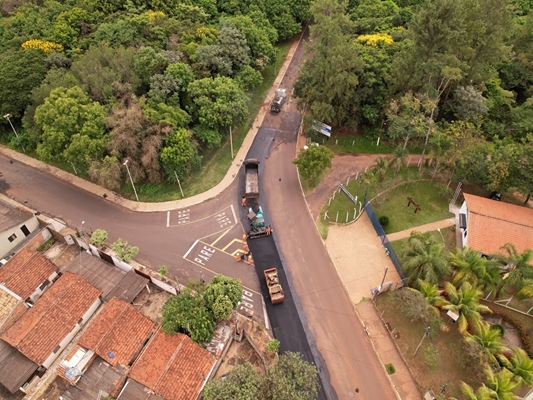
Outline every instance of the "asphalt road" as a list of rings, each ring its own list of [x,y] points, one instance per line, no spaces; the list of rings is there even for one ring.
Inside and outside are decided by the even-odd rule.
[[[240,310],[244,315],[254,315],[254,319],[264,322],[263,307],[259,292],[259,282],[252,266],[236,262],[233,254],[242,248],[242,235],[244,231],[238,216],[238,191],[236,182],[214,199],[187,209],[158,213],[140,213],[132,212],[47,174],[15,161],[11,164],[7,158],[0,156],[0,170],[3,174],[0,187],[8,196],[34,209],[65,222],[69,226],[79,228],[84,220],[84,231],[90,233],[98,228],[106,230],[109,234],[109,244],[121,237],[141,250],[135,260],[156,270],[161,265],[168,266],[169,276],[178,279],[180,283],[186,284],[189,278],[210,280],[216,273],[240,278],[248,293],[246,302]]]

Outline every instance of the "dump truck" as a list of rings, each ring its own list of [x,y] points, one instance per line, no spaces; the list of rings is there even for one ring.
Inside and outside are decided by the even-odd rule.
[[[263,213],[261,206],[255,211],[250,206],[247,216],[250,223],[250,230],[247,236],[250,240],[256,238],[269,235],[271,231],[271,227],[266,227],[265,224]]]
[[[276,268],[272,268],[264,271],[264,274],[269,293],[272,304],[282,303],[284,300],[284,293],[282,287],[279,282],[278,272]]]
[[[285,101],[286,101],[287,93],[286,89],[277,89],[275,92],[275,96],[271,104],[270,111],[274,113],[279,113]]]
[[[243,163],[245,170],[245,198],[249,199],[258,198],[259,196],[259,177],[258,172],[259,160],[251,158],[244,161]]]

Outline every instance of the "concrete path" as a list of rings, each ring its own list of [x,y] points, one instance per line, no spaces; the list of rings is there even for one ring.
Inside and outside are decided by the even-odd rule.
[[[401,231],[386,235],[388,239],[391,242],[402,239],[410,237],[411,232],[415,231],[424,232],[434,231],[438,229],[442,229],[447,228],[452,226],[456,224],[455,217],[450,218],[446,219],[423,225],[411,228]]]

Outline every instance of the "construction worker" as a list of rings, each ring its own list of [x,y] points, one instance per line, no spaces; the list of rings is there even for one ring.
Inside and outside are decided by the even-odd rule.
[[[246,207],[246,197],[244,196],[242,196],[241,202],[241,206],[244,207]]]
[[[268,226],[267,226],[266,230],[266,234],[269,235],[271,235],[272,231],[272,229],[270,225]]]
[[[243,246],[243,250],[246,254],[247,253],[249,252],[249,248],[248,248],[247,244],[244,244]]]
[[[241,255],[242,254],[238,253],[236,255],[236,261],[239,262],[242,260]]]
[[[249,254],[247,260],[247,264],[251,265],[252,263],[253,265],[253,261],[252,256],[253,255]]]
[[[247,238],[247,234],[243,234],[242,237],[242,242],[245,243],[246,243]]]

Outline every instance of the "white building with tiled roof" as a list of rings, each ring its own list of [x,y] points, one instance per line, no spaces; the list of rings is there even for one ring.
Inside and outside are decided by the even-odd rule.
[[[533,249],[533,209],[464,193],[465,200],[459,212],[459,227],[461,231],[462,246],[477,250],[486,255],[498,253],[505,244],[510,243],[514,245],[519,253],[529,249]]]

